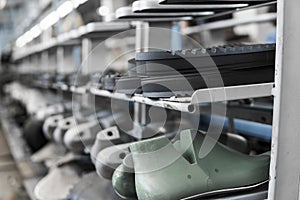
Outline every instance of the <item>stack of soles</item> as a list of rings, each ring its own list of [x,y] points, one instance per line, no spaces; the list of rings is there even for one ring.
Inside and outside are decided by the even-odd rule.
[[[253,5],[257,4],[266,3],[270,2],[270,0],[219,0],[215,1],[207,0],[159,0],[159,3],[162,4],[181,4],[179,5],[186,4],[222,4],[226,4],[224,3],[231,4],[244,4]]]
[[[119,79],[116,86],[117,92],[121,92],[126,94],[130,94],[138,89],[142,89],[138,93],[142,92],[145,97],[154,98],[167,98],[173,96],[191,96],[195,90],[199,89],[252,84],[266,83],[274,81],[275,58],[275,44],[259,44],[257,45],[240,45],[216,47],[206,49],[202,48],[189,50],[152,52],[145,52],[137,53],[135,58],[136,66],[136,76],[129,76]]]

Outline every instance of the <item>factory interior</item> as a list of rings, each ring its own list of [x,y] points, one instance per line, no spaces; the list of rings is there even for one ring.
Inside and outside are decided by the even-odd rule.
[[[300,0],[25,0],[0,0],[0,200],[253,200],[300,200],[300,92],[299,88],[300,66],[299,34]]]

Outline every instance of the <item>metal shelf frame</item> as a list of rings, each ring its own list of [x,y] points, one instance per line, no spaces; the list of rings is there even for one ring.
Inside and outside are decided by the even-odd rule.
[[[300,122],[299,124],[300,116],[299,101],[300,97],[299,82],[299,76],[300,70],[298,66],[300,62],[299,51],[299,46],[300,42],[299,37],[300,32],[299,19],[300,15],[299,11],[300,5],[300,1],[296,0],[290,0],[286,1],[282,0],[277,3],[277,33],[276,60],[275,79],[274,98],[272,144],[271,154],[270,177],[268,200],[277,200],[288,199],[293,200],[300,199],[300,147],[299,143],[300,139]]]
[[[114,33],[129,29],[132,27],[129,22],[93,22],[78,28],[66,33],[64,33],[55,38],[52,39],[47,42],[38,43],[38,44],[30,46],[26,46],[22,48],[15,50],[13,56],[14,61],[16,61],[37,53],[41,52],[46,51],[52,48],[61,46],[76,45],[81,44],[82,37],[83,38],[95,37],[96,32],[98,38],[106,38],[110,36]]]
[[[178,98],[174,97],[168,98],[164,98],[156,100],[145,97],[141,95],[135,95],[131,97],[127,95],[119,93],[112,92],[95,88],[91,88],[90,91],[93,94],[99,96],[121,100],[130,101],[143,104],[184,112],[194,113],[197,109],[196,108],[197,104],[216,102],[221,102],[225,101],[243,99],[263,97],[270,96],[272,95],[273,83],[266,83],[262,84],[256,84],[239,86],[235,86],[220,88],[200,89],[195,91],[191,97],[182,97]]]
[[[300,108],[299,104],[300,96],[300,91],[298,87],[298,82],[300,70],[298,66],[300,62],[299,49],[300,40],[297,38],[300,34],[300,26],[297,26],[299,18],[300,0],[280,0],[277,4],[277,40],[275,81],[275,85],[271,83],[208,89],[197,90],[192,97],[178,98],[173,98],[154,100],[139,95],[135,95],[131,97],[123,94],[111,92],[95,88],[79,88],[71,87],[69,90],[75,93],[82,94],[89,92],[95,95],[110,98],[135,102],[139,104],[144,104],[186,112],[191,112],[195,104],[261,97],[270,96],[274,95],[273,123],[272,142],[270,172],[270,178],[268,196],[269,200],[295,199],[300,199],[300,158],[299,154],[300,150],[300,145],[298,144],[300,140]],[[60,36],[46,43],[33,46],[18,50],[14,55],[15,60],[21,59],[41,51],[45,51],[53,47],[64,45],[70,45],[69,41],[77,43],[76,38],[80,39],[98,29],[93,29],[90,25]],[[228,12],[217,14],[213,16],[208,16],[207,18],[223,15],[234,11],[228,11]],[[273,20],[275,16],[268,16],[267,19],[263,18],[259,20]],[[222,94],[225,90],[226,98],[222,98]],[[275,2],[271,2],[264,5],[271,5]],[[262,6],[260,5],[251,7],[254,8]],[[249,23],[249,21],[245,21],[241,23]],[[236,23],[232,22],[233,26]],[[127,24],[126,27],[131,26]]]

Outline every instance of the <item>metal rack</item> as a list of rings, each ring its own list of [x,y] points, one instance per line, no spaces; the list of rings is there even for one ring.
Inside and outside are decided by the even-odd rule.
[[[40,52],[46,51],[50,49],[55,47],[71,45],[80,44],[82,38],[89,37],[87,38],[93,37],[97,34],[96,38],[106,38],[117,33],[121,31],[127,30],[131,28],[131,24],[124,22],[116,22],[112,23],[106,22],[94,22],[83,26],[79,28],[66,33],[64,33],[55,38],[52,39],[47,42],[41,43],[27,47],[22,48],[14,51],[13,58],[16,62],[18,60]]]
[[[2,116],[1,116],[0,120],[5,136],[14,159],[23,179],[23,183],[30,198],[34,200],[36,199],[33,194],[34,187],[39,180],[44,176],[46,172],[46,168],[43,164],[39,163],[32,162],[30,158],[31,154],[27,145],[23,139],[20,128],[15,124],[13,119],[10,118],[2,106],[0,108]]]
[[[292,0],[284,1],[282,0],[278,2],[277,27],[277,45],[276,62],[275,85],[272,83],[227,87],[223,88],[196,90],[192,97],[182,98],[173,98],[154,100],[139,95],[135,95],[131,97],[126,95],[93,88],[82,87],[78,88],[73,87],[64,89],[79,94],[84,94],[89,92],[94,95],[128,101],[180,111],[187,112],[191,112],[191,108],[194,104],[212,102],[261,97],[274,95],[275,99],[273,119],[273,130],[269,188],[268,199],[299,199],[300,189],[300,162],[294,162],[299,160],[300,145],[297,144],[300,139],[300,125],[299,121],[300,117],[299,106],[300,92],[297,85],[299,70],[298,64],[300,60],[297,49],[299,43],[297,37],[300,32],[300,27],[297,26],[299,17],[298,11],[300,7],[300,1],[296,0]],[[82,38],[96,32],[101,33],[110,28],[111,32],[123,30],[130,28],[130,24],[116,24],[115,22],[103,29],[103,24],[90,24],[77,30],[62,35],[52,41],[15,51],[14,59],[19,60],[36,53],[45,51],[53,47],[78,44]],[[224,27],[250,23],[254,22],[260,22],[268,20],[273,20],[276,16],[273,14],[262,16],[256,19],[241,21],[228,21],[228,25],[208,24],[201,27],[186,29],[187,33]],[[150,14],[134,13],[128,7],[125,13],[125,8],[117,13],[117,18],[129,20],[136,19],[144,16],[146,21],[152,17]],[[175,18],[175,13],[171,13],[163,17],[157,17],[156,21],[163,20],[170,21],[174,20],[191,19],[187,16]],[[222,98],[222,93],[226,92],[226,98]],[[143,11],[139,8],[134,8],[134,11]],[[157,13],[152,16],[160,16]],[[196,103],[194,99],[198,99]]]
[[[215,102],[219,102],[233,100],[253,98],[264,97],[272,95],[273,83],[267,83],[263,84],[257,84],[237,86],[226,87],[222,88],[218,88],[200,89],[195,91],[191,97],[176,97],[166,98],[155,100],[145,97],[141,95],[135,95],[131,97],[124,94],[111,92],[94,88],[91,88],[90,91],[92,94],[105,97],[122,100],[135,102],[153,106],[165,108],[179,111],[184,112],[195,112],[196,109],[194,108],[197,104]]]

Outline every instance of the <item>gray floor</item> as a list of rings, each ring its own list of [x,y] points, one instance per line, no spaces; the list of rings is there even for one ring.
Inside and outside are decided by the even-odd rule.
[[[0,200],[19,200],[27,199],[22,188],[22,182],[21,177],[18,171],[10,152],[9,148],[7,144],[0,126]]]

